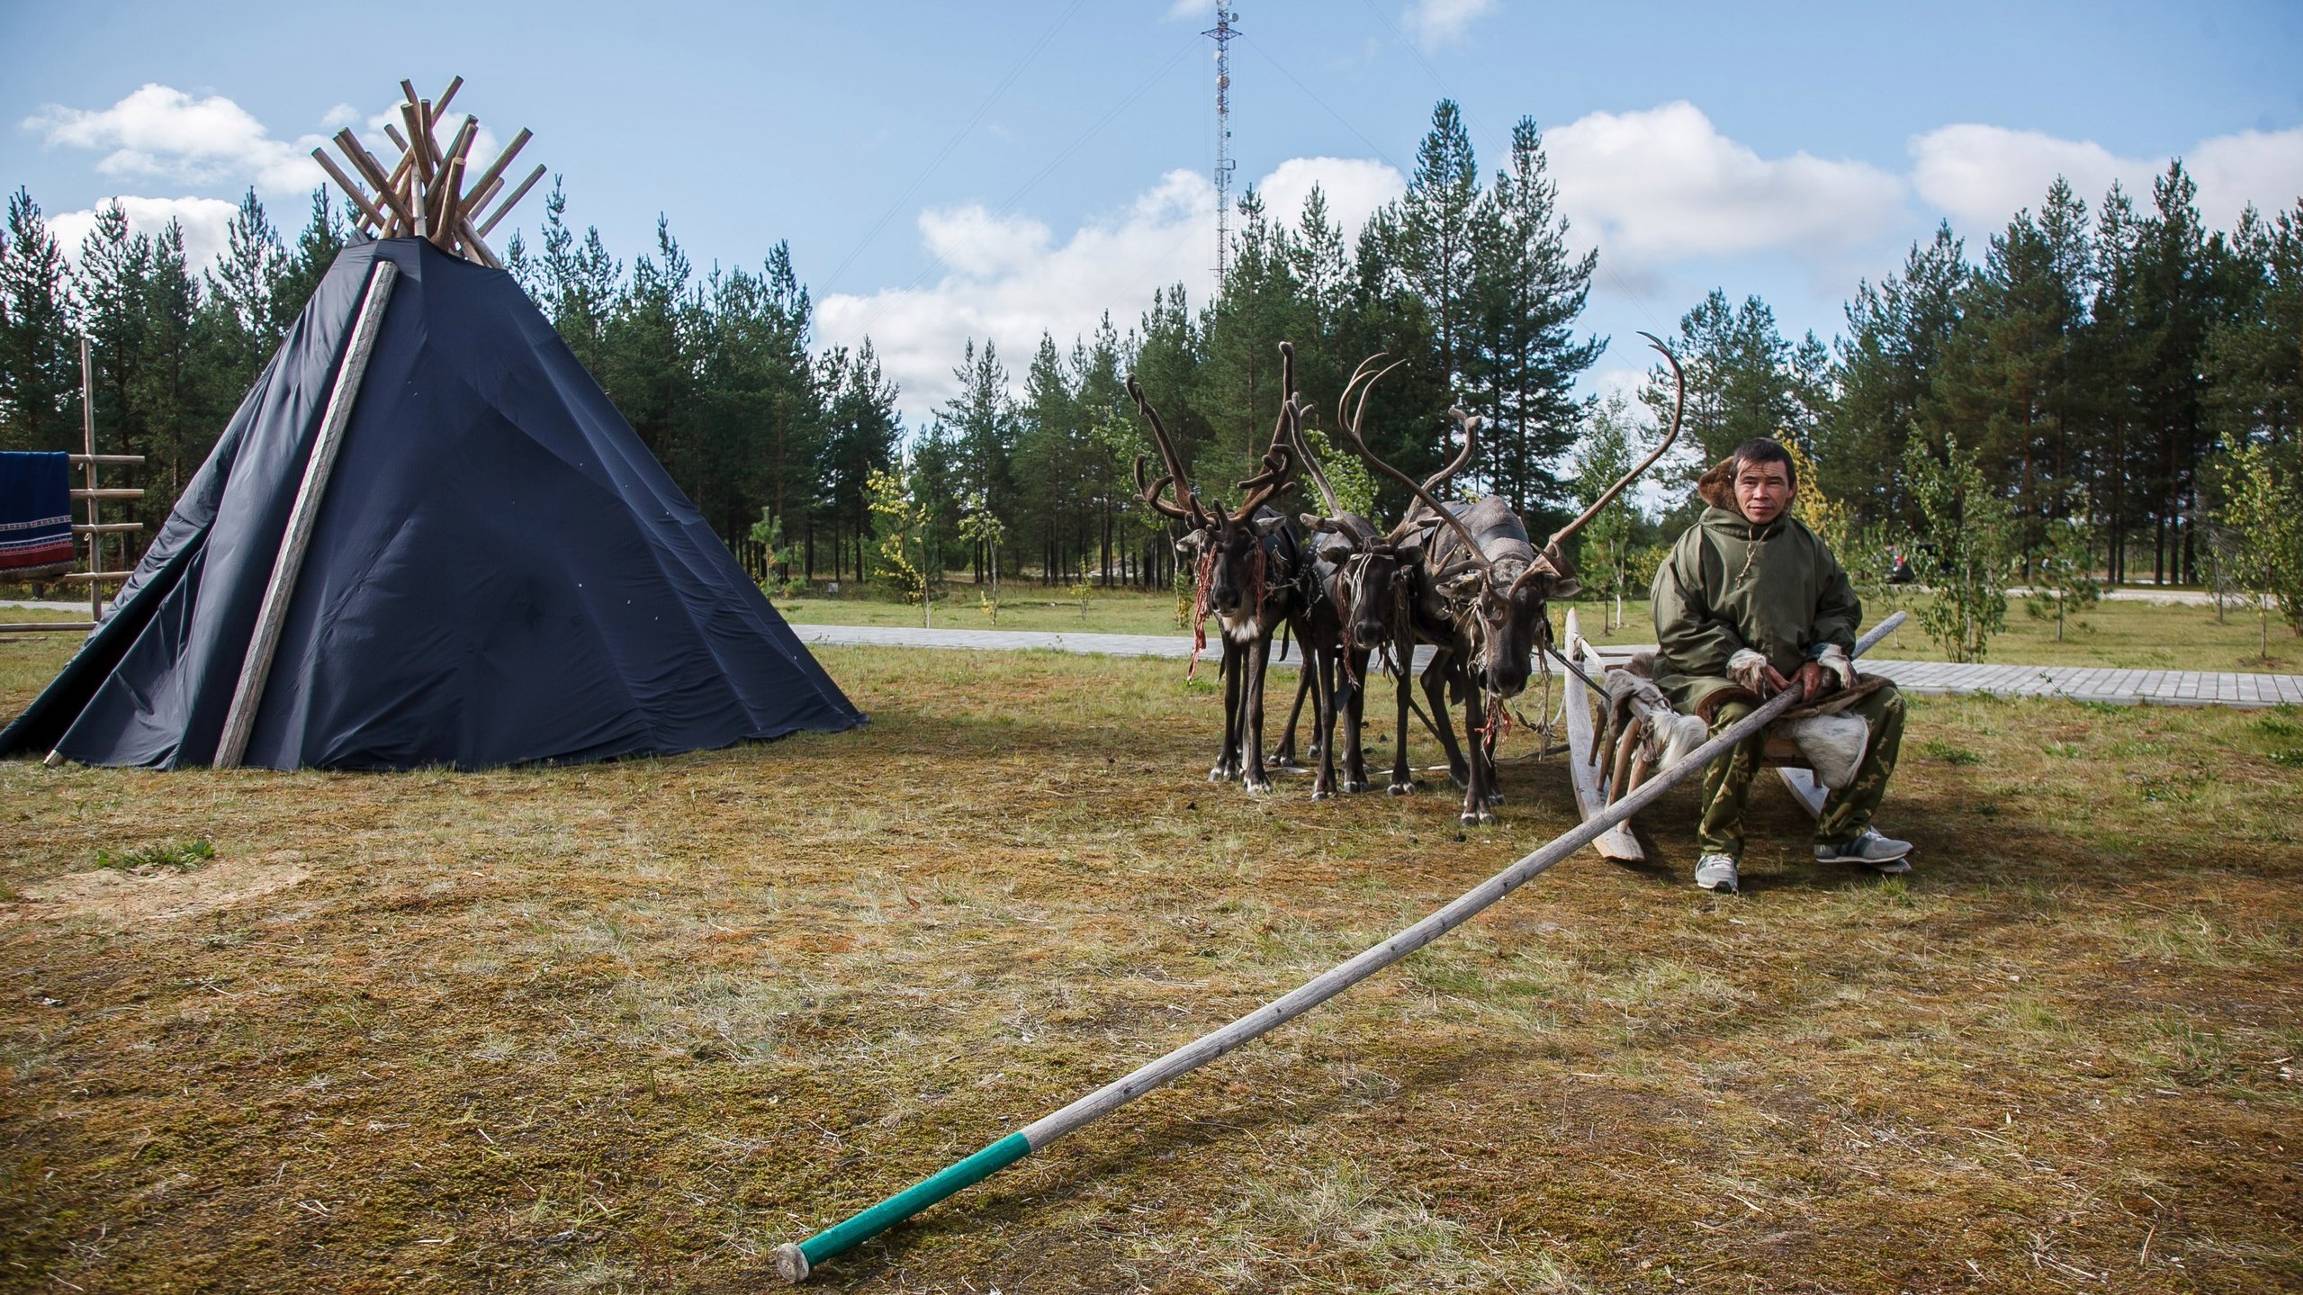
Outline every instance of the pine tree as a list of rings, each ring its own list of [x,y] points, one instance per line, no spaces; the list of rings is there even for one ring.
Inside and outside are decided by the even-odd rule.
[[[955,457],[956,492],[932,502],[945,512],[938,517],[940,535],[956,535],[957,500],[978,498],[1001,519],[1010,533],[1017,532],[1012,460],[1018,423],[1008,393],[1009,375],[998,358],[995,344],[987,339],[980,348],[970,338],[961,365],[952,371],[960,389],[941,409],[937,420],[947,430]],[[981,582],[987,564],[1002,559],[1000,554],[979,549],[970,557],[975,578]]]
[[[1396,272],[1425,304],[1432,322],[1438,373],[1449,389],[1464,392],[1473,386],[1477,330],[1475,225],[1483,218],[1476,160],[1456,102],[1444,98],[1434,108],[1431,127],[1419,148],[1417,166],[1397,207],[1395,236],[1388,249]]]
[[[1483,206],[1486,217],[1477,227],[1483,236],[1476,248],[1476,386],[1492,425],[1485,475],[1508,504],[1525,518],[1537,509],[1564,509],[1572,503],[1551,467],[1573,444],[1582,403],[1572,393],[1576,381],[1606,347],[1605,338],[1574,339],[1571,330],[1587,299],[1598,253],[1570,255],[1565,240],[1569,222],[1556,211],[1556,184],[1549,177],[1539,129],[1532,118],[1522,118],[1514,128],[1509,165],[1499,172]]]
[[[2303,337],[2303,198],[2267,225],[2251,206],[2243,215],[2231,239],[2232,296],[2227,317],[2212,330],[2207,349],[2205,398],[2210,429],[2225,448],[2264,442],[2282,457],[2303,445],[2303,345],[2296,340]]]
[[[28,192],[20,187],[8,200],[5,235],[0,238],[0,449],[57,451],[75,449],[79,445],[77,345],[69,312],[71,305],[67,263]]]
[[[281,334],[294,322],[351,237],[349,217],[340,219],[337,210],[330,205],[327,188],[314,189],[308,220],[295,245],[279,263],[270,299],[273,325]]]
[[[1723,291],[1716,289],[1681,319],[1676,354],[1685,372],[1686,405],[1681,434],[1687,449],[1674,451],[1681,488],[1748,439],[1787,435],[1802,411],[1793,386],[1792,351],[1778,330],[1772,310],[1756,295],[1731,309]],[[1650,370],[1641,397],[1661,424],[1669,422],[1679,388],[1668,366],[1659,360]]]
[[[1833,379],[1840,396],[1824,442],[1815,447],[1826,491],[1855,505],[1868,520],[1906,520],[1906,490],[1894,470],[1928,395],[1937,356],[1958,322],[1961,292],[1968,275],[1963,246],[1943,222],[1930,241],[1912,245],[1902,271],[1875,286],[1863,280],[1845,310],[1848,328],[1836,343],[1839,362]]]
[[[142,513],[147,535],[155,534],[194,469],[205,457],[234,405],[204,399],[218,384],[203,375],[200,324],[202,305],[199,283],[188,266],[182,225],[172,218],[154,239],[146,290],[142,360],[133,374],[132,404],[142,411],[147,440],[140,450],[148,456]]]
[[[227,227],[226,252],[206,275],[206,297],[211,305],[219,356],[243,388],[276,349],[285,330],[274,304],[286,251],[252,187],[248,189]]]
[[[2074,425],[2079,421],[2073,369],[2077,340],[2085,325],[2084,306],[2089,252],[2085,209],[2060,178],[2050,187],[2040,217],[2022,210],[1990,241],[1984,265],[1965,287],[1960,322],[1943,347],[1930,388],[1931,444],[1955,436],[1975,442],[1992,483],[2012,503],[2021,553],[2041,552],[2049,521],[2062,515],[2077,495],[2067,467]]]
[[[95,223],[82,245],[78,277],[83,331],[90,341],[96,425],[107,446],[145,446],[150,438],[144,411],[135,395],[135,375],[147,362],[148,311],[153,252],[150,238],[130,235],[125,209],[116,201],[98,208]]]

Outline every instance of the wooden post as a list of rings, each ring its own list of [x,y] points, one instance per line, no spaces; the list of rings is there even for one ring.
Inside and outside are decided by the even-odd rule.
[[[84,475],[88,524],[93,528],[100,524],[99,507],[98,463],[94,441],[90,344],[83,333],[79,347],[82,378],[83,429],[85,464]],[[103,571],[103,531],[92,529],[89,534],[89,570],[94,573]],[[103,610],[102,584],[91,579],[89,586],[92,621],[101,622]]]
[[[344,361],[337,373],[267,587],[213,763],[219,770],[238,767],[245,752],[287,610],[353,404],[391,294],[398,268],[387,260],[375,262]]]
[[[777,1275],[790,1284],[804,1280],[816,1266],[1157,1088],[1286,1023],[1433,942],[1636,813],[1673,785],[1727,752],[1799,702],[1799,693],[1787,689],[1715,736],[1682,761],[1555,840],[1519,860],[1429,916],[1296,989],[953,1164],[892,1197],[800,1243],[785,1243],[776,1250]],[[1857,643],[1858,655],[1904,618],[1900,611]]]

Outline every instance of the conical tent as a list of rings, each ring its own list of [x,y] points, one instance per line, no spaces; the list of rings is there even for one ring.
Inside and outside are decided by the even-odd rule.
[[[279,768],[481,767],[678,752],[858,725],[864,718],[816,663],[512,278],[414,237],[357,244],[341,254],[156,537],[104,623],[33,705],[0,733],[0,755],[51,752],[82,763],[175,768],[213,761],[309,458],[371,274],[385,260],[398,270],[286,603],[266,684],[256,693],[243,763]]]

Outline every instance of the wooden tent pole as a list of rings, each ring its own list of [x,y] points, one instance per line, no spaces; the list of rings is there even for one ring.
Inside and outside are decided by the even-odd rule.
[[[943,1169],[902,1192],[802,1242],[782,1244],[776,1250],[777,1274],[791,1284],[806,1279],[812,1268],[1130,1102],[1306,1012],[1431,943],[1639,811],[1684,778],[1700,770],[1794,706],[1800,694],[1788,688],[1706,742],[1687,757],[1573,829],[1516,862],[1421,921],[1273,1001]],[[1858,656],[1902,623],[1907,614],[1898,611],[1857,642]]]
[[[238,768],[243,758],[297,580],[348,420],[392,291],[398,268],[388,260],[376,261],[357,318],[346,356],[336,375],[269,581],[213,762],[218,769]]]

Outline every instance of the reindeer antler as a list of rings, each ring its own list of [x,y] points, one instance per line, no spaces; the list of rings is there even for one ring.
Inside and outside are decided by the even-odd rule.
[[[1291,342],[1283,341],[1278,344],[1282,359],[1282,404],[1267,451],[1262,461],[1264,471],[1237,484],[1245,493],[1237,510],[1237,517],[1251,520],[1255,512],[1289,484],[1295,459],[1292,443],[1295,414],[1293,395],[1295,388],[1295,353]]]
[[[1491,567],[1476,539],[1457,517],[1440,503],[1428,488],[1386,462],[1372,451],[1362,435],[1358,415],[1364,413],[1367,392],[1363,390],[1353,417],[1345,423],[1343,430],[1364,458],[1380,471],[1407,487],[1412,495],[1462,538],[1470,555],[1484,570]],[[1450,466],[1449,476],[1471,457],[1477,430],[1483,420],[1451,409],[1462,421],[1466,443],[1457,464]],[[1413,512],[1413,507],[1388,538],[1394,543],[1406,534]],[[1374,382],[1402,364],[1403,359],[1366,378],[1366,390],[1372,390]],[[1347,398],[1352,387],[1360,384],[1362,373],[1381,354],[1362,363],[1346,390]]]
[[[1208,519],[1196,495],[1187,489],[1184,467],[1161,419],[1144,394],[1133,373],[1126,378],[1126,388],[1141,414],[1145,417],[1167,468],[1166,475],[1146,485],[1143,458],[1139,454],[1135,461],[1135,478],[1147,504],[1162,514],[1195,526],[1205,525]],[[1173,485],[1178,495],[1189,502],[1189,511],[1173,504],[1165,504],[1157,497],[1161,487]]]
[[[1581,514],[1548,539],[1546,549],[1553,549],[1572,535],[1595,516],[1635,479],[1656,462],[1668,449],[1680,430],[1684,408],[1684,372],[1672,352],[1654,335],[1641,331],[1639,335],[1646,338],[1654,349],[1662,354],[1674,373],[1676,390],[1674,414],[1668,434],[1649,456],[1613,484]]]

